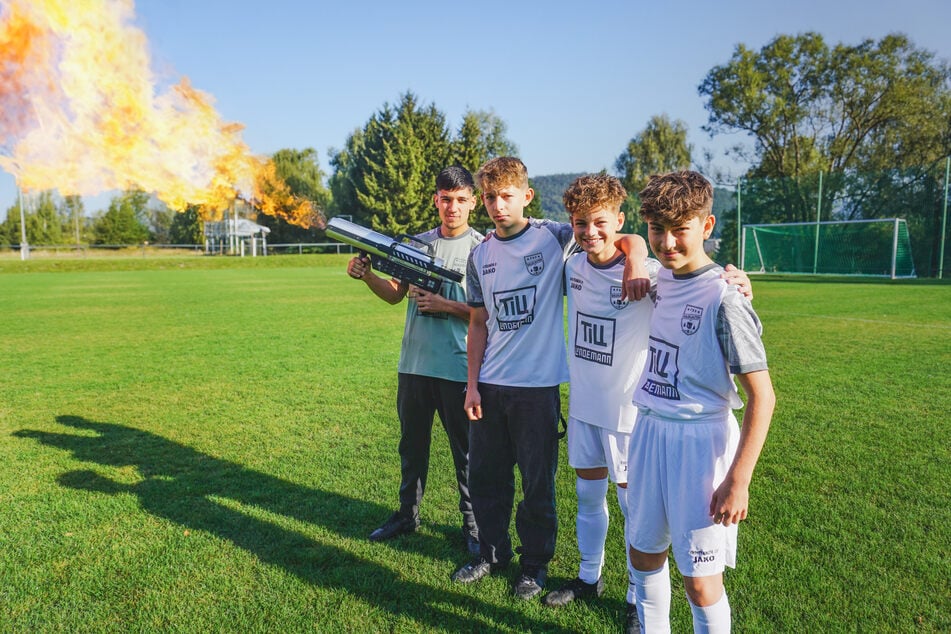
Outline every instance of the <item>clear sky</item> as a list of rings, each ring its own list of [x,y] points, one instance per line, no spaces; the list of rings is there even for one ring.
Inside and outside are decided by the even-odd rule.
[[[136,23],[148,38],[153,70],[166,87],[186,75],[195,87],[212,95],[223,119],[244,124],[243,139],[255,153],[268,154],[282,148],[317,148],[323,169],[329,171],[328,150],[343,147],[347,136],[387,102],[394,104],[407,89],[445,113],[451,126],[458,126],[466,109],[491,110],[508,124],[508,137],[517,145],[531,175],[610,169],[630,138],[642,130],[651,116],[664,113],[687,123],[697,159],[705,147],[718,152],[738,138],[712,140],[701,129],[707,117],[696,87],[712,67],[727,62],[738,43],[757,49],[777,35],[816,30],[830,43],[853,43],[895,32],[906,33],[916,45],[951,61],[951,0],[784,0],[685,0],[677,3],[609,0],[531,2],[517,0],[468,2],[333,0],[136,0]],[[16,197],[13,178],[4,172],[0,176],[0,210],[6,211]],[[729,158],[717,162],[730,170]]]

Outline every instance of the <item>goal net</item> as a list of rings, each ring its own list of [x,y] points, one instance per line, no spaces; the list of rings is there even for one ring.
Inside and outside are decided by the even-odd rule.
[[[905,219],[891,218],[887,219],[748,225],[743,226],[741,258],[744,270],[748,272],[801,274],[814,274],[880,276],[894,278],[915,277],[909,234]]]

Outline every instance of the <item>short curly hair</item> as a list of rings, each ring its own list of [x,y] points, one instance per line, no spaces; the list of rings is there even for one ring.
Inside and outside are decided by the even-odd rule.
[[[643,219],[649,222],[655,220],[670,224],[681,224],[696,216],[702,220],[712,213],[713,188],[709,181],[698,172],[686,170],[651,176],[646,187],[638,193],[641,201],[640,214]]]
[[[529,182],[527,168],[520,159],[513,157],[498,157],[488,161],[480,168],[475,176],[476,182],[482,192],[491,191],[497,191],[506,187],[513,186],[524,189],[529,187]]]
[[[601,174],[580,176],[573,181],[563,194],[563,201],[567,212],[571,215],[584,217],[601,208],[608,208],[616,213],[620,212],[620,206],[627,197],[627,192],[618,178],[601,173]]]

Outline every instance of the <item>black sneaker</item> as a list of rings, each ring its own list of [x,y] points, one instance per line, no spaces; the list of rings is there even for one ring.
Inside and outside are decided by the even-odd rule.
[[[627,603],[627,616],[625,630],[626,634],[640,634],[642,630],[640,624],[637,609],[635,604]]]
[[[462,533],[466,550],[471,555],[477,557],[480,555],[480,549],[478,533],[478,529],[473,527],[463,526],[462,529]]]
[[[393,513],[389,519],[382,525],[373,531],[368,538],[372,541],[383,541],[397,536],[403,534],[415,532],[418,528],[419,524],[419,520],[418,516],[407,516],[398,511]]]
[[[526,600],[530,599],[539,594],[543,589],[547,576],[547,571],[544,567],[523,565],[519,576],[514,585],[514,594],[519,598]]]
[[[451,581],[465,584],[477,581],[490,574],[506,567],[508,562],[493,564],[489,563],[485,558],[478,556],[454,572],[451,576]]]
[[[604,590],[604,582],[602,576],[594,583],[589,583],[585,582],[579,578],[574,579],[561,588],[547,594],[542,600],[545,605],[552,606],[561,606],[566,605],[576,599],[584,599],[597,597],[601,596]]]

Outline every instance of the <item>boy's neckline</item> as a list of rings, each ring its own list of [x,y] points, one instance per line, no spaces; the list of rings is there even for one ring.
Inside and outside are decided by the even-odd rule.
[[[497,227],[495,231],[496,238],[502,241],[512,240],[518,237],[524,233],[530,228],[531,224],[527,218],[525,220],[525,225],[518,230],[514,233],[504,236],[499,234],[499,231]]]

